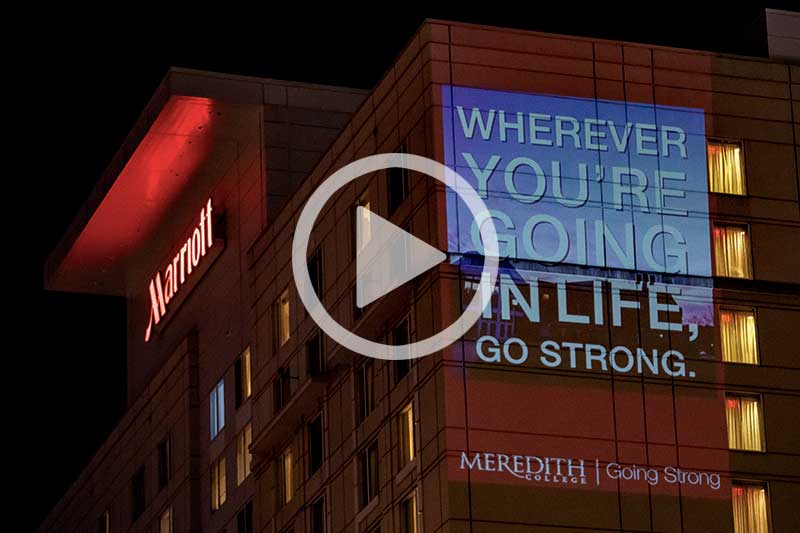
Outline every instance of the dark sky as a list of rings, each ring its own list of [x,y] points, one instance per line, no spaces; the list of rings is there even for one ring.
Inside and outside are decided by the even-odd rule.
[[[42,288],[42,265],[167,70],[171,65],[232,73],[367,88],[374,85],[425,17],[410,15],[388,15],[383,8],[374,18],[327,17],[309,21],[304,17],[276,16],[263,12],[217,15],[200,21],[183,18],[163,19],[156,12],[140,13],[132,6],[129,12],[82,24],[53,17],[58,23],[37,22],[19,39],[30,55],[13,75],[12,91],[19,97],[7,100],[11,113],[23,112],[21,151],[6,156],[24,161],[20,175],[4,177],[17,214],[12,232],[21,261],[13,260],[22,273],[12,278],[14,289],[23,291],[6,309],[17,315],[7,333],[13,341],[6,344],[12,365],[6,379],[11,381],[13,421],[13,440],[21,449],[9,456],[17,483],[7,484],[22,505],[12,510],[23,518],[17,530],[32,530],[70,485],[123,413],[125,398],[125,302],[104,298],[45,292]],[[572,2],[553,2],[564,7],[538,9],[527,15],[510,8],[496,8],[497,14],[466,16],[438,13],[434,17],[568,34],[592,36],[699,49],[758,55],[764,54],[757,23],[763,4],[727,1],[715,7],[642,2],[626,11],[619,2],[597,2],[598,8],[585,9]],[[790,3],[771,2],[772,7],[792,8]],[[193,16],[203,9],[196,5]]]

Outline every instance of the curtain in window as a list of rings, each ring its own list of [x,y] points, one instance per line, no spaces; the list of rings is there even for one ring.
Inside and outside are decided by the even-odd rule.
[[[766,490],[764,486],[752,485],[734,484],[732,490],[732,495],[734,526],[735,533],[768,533],[766,494]]]
[[[714,229],[714,248],[716,268],[716,274],[720,276],[743,278],[752,278],[750,262],[750,247],[746,226],[728,226],[716,225]]]
[[[710,188],[710,192],[745,195],[744,176],[742,169],[741,146],[735,143],[719,143],[713,142],[708,144],[708,159]]]
[[[726,413],[728,432],[729,448],[739,450],[762,451],[762,431],[760,401],[758,397],[736,396],[727,396],[726,401]]]
[[[737,310],[724,310],[720,310],[720,322],[722,357],[724,361],[729,362],[752,364],[758,364],[756,337],[756,325],[753,311]]]

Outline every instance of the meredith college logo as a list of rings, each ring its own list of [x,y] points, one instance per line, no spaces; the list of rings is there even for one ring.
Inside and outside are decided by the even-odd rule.
[[[167,312],[167,307],[198,266],[214,243],[212,219],[212,201],[210,197],[200,213],[199,222],[188,239],[183,244],[172,260],[163,270],[163,282],[161,272],[157,272],[155,276],[150,280],[149,289],[150,302],[148,323],[144,339],[147,343],[150,339],[154,325],[158,325]]]

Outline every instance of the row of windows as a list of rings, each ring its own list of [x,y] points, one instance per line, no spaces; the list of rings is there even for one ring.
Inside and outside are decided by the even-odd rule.
[[[365,447],[358,457],[359,485],[359,498],[362,508],[369,504],[379,492],[379,460],[377,439]],[[413,403],[409,402],[398,414],[396,423],[400,440],[399,444],[400,470],[411,464],[416,457],[415,436],[415,425]],[[295,490],[295,461],[292,446],[287,446],[276,459],[277,482],[279,502],[283,505],[287,504],[293,499]],[[308,451],[308,477],[314,475],[323,465],[325,459],[323,417],[321,412],[307,425],[306,432]]]

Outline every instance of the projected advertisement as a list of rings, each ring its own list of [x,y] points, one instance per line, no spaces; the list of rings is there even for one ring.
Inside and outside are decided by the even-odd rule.
[[[676,456],[678,446],[725,448],[724,404],[720,396],[690,385],[696,381],[715,381],[715,345],[704,110],[447,86],[443,87],[444,164],[456,169],[484,200],[490,211],[483,220],[475,220],[455,194],[447,194],[448,250],[462,272],[462,301],[467,302],[475,294],[483,249],[479,227],[490,216],[497,228],[501,259],[499,280],[480,321],[452,355],[467,362],[465,374],[451,376],[453,420],[463,416],[464,434],[453,432],[453,441],[468,440],[469,449],[451,452],[450,477],[490,483],[588,490],[595,487],[615,490],[627,483],[633,491],[711,495],[723,493],[723,457],[708,453],[691,468],[693,455]],[[629,441],[624,458],[615,442]],[[682,415],[693,410],[694,421]]]

